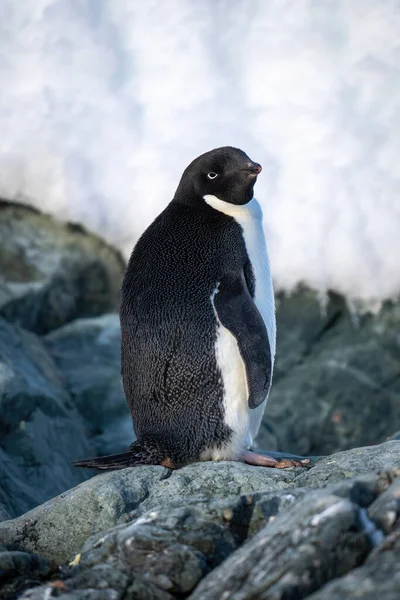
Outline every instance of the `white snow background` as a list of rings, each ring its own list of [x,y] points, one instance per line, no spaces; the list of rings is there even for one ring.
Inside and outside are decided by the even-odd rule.
[[[194,157],[214,147],[227,144],[240,147],[265,167],[255,189],[263,208],[272,269],[277,289],[291,290],[300,280],[323,292],[330,287],[346,294],[349,301],[361,299],[370,304],[400,294],[400,0],[0,0],[0,196],[24,200],[63,219],[78,221],[120,246],[127,257],[137,237],[172,197],[182,171]]]

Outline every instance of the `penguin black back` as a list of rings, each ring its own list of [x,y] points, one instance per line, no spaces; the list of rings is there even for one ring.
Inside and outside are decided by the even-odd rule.
[[[263,321],[253,301],[255,286],[254,275],[247,251],[242,228],[235,218],[215,209],[206,202],[205,198],[215,198],[224,203],[241,208],[252,200],[255,180],[262,168],[239,149],[225,147],[211,151],[197,158],[185,169],[173,199],[143,234],[133,249],[122,283],[120,313],[122,339],[121,354],[121,370],[125,393],[131,412],[137,438],[128,451],[120,455],[77,461],[76,465],[97,468],[119,468],[144,464],[160,464],[177,466],[206,457],[211,448],[218,448],[224,458],[224,449],[230,447],[233,431],[226,418],[227,411],[221,367],[216,357],[218,327],[222,324],[234,335],[246,367],[248,402],[254,408],[266,397],[272,370],[268,335]]]

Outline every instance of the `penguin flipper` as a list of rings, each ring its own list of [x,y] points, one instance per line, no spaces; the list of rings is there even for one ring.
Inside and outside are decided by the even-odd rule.
[[[128,450],[123,453],[101,457],[78,460],[72,462],[73,466],[78,467],[90,468],[99,470],[120,469],[137,466],[146,465],[158,465],[169,466],[173,464],[166,455],[166,453],[161,451],[158,446],[150,441],[148,442],[144,441],[142,442],[136,441],[130,446]]]
[[[267,397],[271,383],[272,369],[271,353],[267,330],[264,321],[249,292],[243,273],[239,276],[231,275],[223,277],[214,298],[214,305],[218,318],[223,326],[230,331],[235,338],[242,358],[245,364],[248,389],[248,406],[252,409],[260,405]]]

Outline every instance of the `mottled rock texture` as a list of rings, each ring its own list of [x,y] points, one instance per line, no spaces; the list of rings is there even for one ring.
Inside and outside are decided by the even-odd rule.
[[[310,469],[295,468],[284,470],[250,466],[235,462],[199,463],[174,471],[159,466],[139,467],[101,474],[51,500],[16,519],[0,523],[0,543],[8,545],[17,543],[17,547],[60,562],[70,561],[80,551],[85,540],[90,536],[114,526],[140,517],[149,510],[158,510],[163,507],[179,505],[183,502],[205,502],[257,493],[272,493],[276,496],[285,495],[287,491],[321,488],[329,484],[344,485],[346,481],[362,475],[400,467],[400,441],[391,441],[378,446],[347,451],[323,459]],[[296,497],[304,493],[296,491]]]
[[[335,294],[329,294],[323,309],[317,295],[309,290],[300,290],[289,297],[279,296],[277,300],[277,358],[273,384],[267,408],[257,441],[259,448],[291,452],[302,455],[324,455],[358,446],[370,445],[384,441],[400,429],[400,343],[398,333],[400,326],[400,304],[386,303],[377,315],[359,315],[349,312],[343,299]]]
[[[99,315],[117,308],[124,263],[119,253],[100,238],[87,232],[80,225],[60,223],[32,208],[0,199],[0,315],[30,330],[43,334],[79,317]]]
[[[67,599],[183,598],[212,600],[303,599],[326,589],[330,598],[344,599],[343,589],[356,588],[358,580],[366,573],[360,589],[393,592],[397,581],[396,572],[391,584],[384,561],[394,570],[398,555],[398,513],[388,524],[386,516],[392,512],[400,478],[400,442],[394,441],[375,447],[340,453],[329,458],[342,470],[353,464],[349,479],[337,468],[331,484],[317,475],[330,467],[326,458],[306,472],[298,468],[281,471],[227,463],[195,465],[174,472],[158,467],[141,467],[99,476],[20,518],[0,525],[0,538],[10,552],[34,556],[42,554],[45,566],[56,556],[60,564],[74,558],[71,567],[65,566],[58,572],[49,570],[45,584],[25,587],[24,599],[43,600],[55,596]],[[213,482],[219,481],[215,494],[220,499],[210,499]],[[380,522],[387,523],[385,532],[379,526]],[[386,577],[381,577],[379,569],[384,569]]]

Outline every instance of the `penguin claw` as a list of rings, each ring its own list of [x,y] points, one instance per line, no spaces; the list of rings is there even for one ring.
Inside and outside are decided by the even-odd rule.
[[[298,467],[309,468],[311,462],[307,459],[300,460],[288,459],[283,459],[278,462],[278,464],[274,466],[276,467],[274,468],[282,469],[294,467]]]

